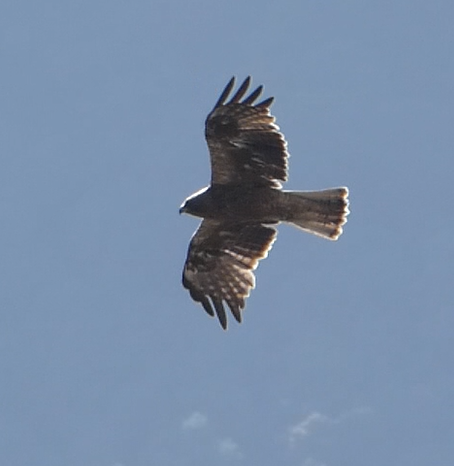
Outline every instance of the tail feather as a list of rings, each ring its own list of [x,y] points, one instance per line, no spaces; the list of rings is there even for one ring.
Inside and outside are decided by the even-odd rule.
[[[346,223],[349,212],[348,188],[343,187],[316,191],[310,191],[306,192],[296,191],[283,191],[288,197],[289,213],[287,221],[293,225],[307,232],[332,240],[337,240],[342,233],[342,226]]]

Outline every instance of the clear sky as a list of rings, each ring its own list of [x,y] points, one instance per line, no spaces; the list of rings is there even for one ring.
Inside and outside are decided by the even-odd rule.
[[[452,205],[454,168],[454,3],[450,1],[237,1],[23,1],[2,1],[0,17],[0,464],[11,466],[200,466],[261,465],[315,466],[452,465],[454,460],[454,314],[454,210]],[[242,326],[233,322],[225,333],[181,287],[181,272],[189,240],[199,221],[177,213],[183,199],[209,182],[210,171],[203,133],[204,119],[232,74],[242,79],[249,74],[266,89],[263,97],[276,96],[273,112],[290,145],[290,189],[319,189],[342,185],[350,187],[351,214],[340,241],[331,243],[283,225],[271,254],[257,269],[257,286],[248,301]]]

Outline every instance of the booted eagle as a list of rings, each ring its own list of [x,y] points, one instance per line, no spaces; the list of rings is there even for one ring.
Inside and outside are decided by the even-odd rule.
[[[230,80],[207,119],[205,125],[205,135],[209,150],[212,171],[211,185],[188,197],[180,208],[180,213],[186,213],[204,219],[191,239],[183,272],[183,286],[188,289],[193,300],[200,303],[210,316],[217,316],[223,329],[227,329],[226,304],[237,321],[241,322],[245,301],[255,284],[254,272],[259,260],[266,257],[277,235],[275,225],[281,222],[288,223],[305,231],[335,241],[340,236],[348,214],[348,189],[343,187],[317,191],[282,191],[281,181],[287,181],[288,161],[287,143],[270,112],[273,96],[255,104],[262,91],[263,85],[244,98],[251,81],[249,76],[228,101],[235,82],[234,77]]]

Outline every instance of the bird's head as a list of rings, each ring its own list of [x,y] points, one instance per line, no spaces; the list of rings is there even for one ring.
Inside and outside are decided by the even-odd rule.
[[[179,212],[181,214],[183,213],[200,217],[205,209],[205,205],[207,200],[203,193],[208,192],[208,187],[205,187],[187,198],[180,207]]]
[[[180,206],[179,210],[179,214],[186,213],[187,213],[187,201],[184,201],[182,205]]]

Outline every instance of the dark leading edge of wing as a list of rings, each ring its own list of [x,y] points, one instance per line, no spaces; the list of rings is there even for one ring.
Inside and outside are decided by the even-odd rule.
[[[235,78],[231,79],[224,90],[206,121],[205,134],[210,153],[212,172],[212,184],[246,184],[260,186],[280,187],[280,181],[287,181],[287,144],[284,137],[270,112],[270,107],[274,99],[270,97],[257,104],[253,105],[262,92],[264,86],[260,86],[244,99],[250,85],[251,80],[249,76],[240,86],[233,96],[228,100],[235,83]]]

